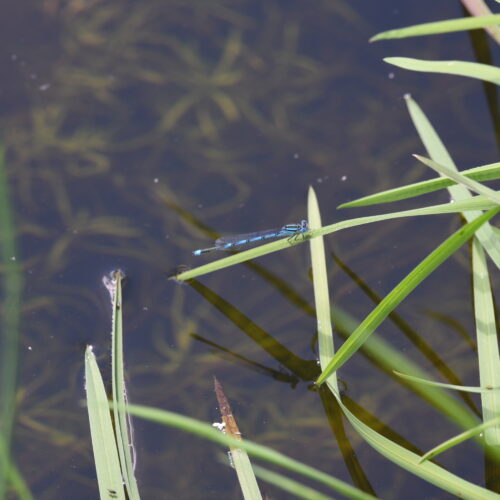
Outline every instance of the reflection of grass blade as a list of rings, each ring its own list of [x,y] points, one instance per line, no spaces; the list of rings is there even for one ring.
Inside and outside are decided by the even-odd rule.
[[[0,243],[1,261],[4,268],[4,284],[2,326],[2,332],[0,343],[0,433],[2,448],[0,452],[0,498],[4,498],[6,486],[7,473],[12,467],[10,454],[12,433],[15,409],[15,396],[17,379],[20,318],[20,310],[22,287],[22,277],[15,246],[15,233],[9,200],[8,181],[3,147],[0,143]]]
[[[363,343],[394,309],[415,288],[473,235],[481,225],[490,219],[500,211],[500,206],[487,212],[470,223],[461,228],[444,242],[407,275],[380,303],[365,319],[357,329],[341,347],[317,380],[318,385],[325,382],[328,377],[348,360],[359,348]]]
[[[255,342],[259,344],[269,355],[291,372],[304,380],[311,380],[316,368],[315,362],[302,359],[270,335],[262,328],[230,303],[196,280],[192,280],[189,284],[197,291],[202,294],[205,299],[211,303],[223,314]]]
[[[262,500],[262,496],[259,489],[249,458],[245,450],[232,446],[230,450],[232,461],[238,477],[243,496],[247,500]],[[241,441],[242,437],[228,401],[223,391],[221,384],[214,378],[214,386],[219,408],[224,425],[224,432],[237,440]]]
[[[122,307],[122,280],[124,276],[120,270],[113,272],[112,278],[116,286],[113,298],[112,343],[112,385],[114,414],[114,419],[116,438],[123,478],[130,499],[138,499],[140,498],[134,473],[134,467],[131,452],[133,450],[132,435],[132,429],[126,409],[126,389],[124,379],[123,348]]]
[[[383,191],[342,204],[337,208],[347,208],[365,206],[392,202],[410,198],[437,191],[456,184],[452,180],[445,178],[435,178]],[[494,180],[500,178],[500,162],[476,167],[459,172],[466,177],[478,181]]]
[[[467,30],[478,29],[489,26],[495,26],[500,24],[500,14],[487,16],[473,17],[447,20],[416,25],[403,28],[390,30],[377,34],[370,39],[370,42],[387,39],[391,39],[438,34]]]
[[[472,262],[473,272],[474,310],[477,336],[480,383],[482,387],[500,387],[500,359],[492,291],[484,252],[478,241],[474,237]],[[481,394],[481,400],[483,412],[483,421],[489,421],[500,416],[500,391],[492,391]],[[498,446],[500,442],[500,424],[485,430],[485,440],[488,445]]]
[[[404,69],[420,72],[442,73],[445,74],[463,76],[483,80],[498,85],[500,84],[500,69],[490,65],[465,61],[454,60],[434,61],[402,57],[388,57],[383,60],[388,63]]]
[[[85,357],[85,385],[90,426],[93,449],[100,494],[100,498],[108,500],[112,498],[125,500],[125,495],[119,461],[109,409],[108,401],[101,376],[91,347],[87,346]]]

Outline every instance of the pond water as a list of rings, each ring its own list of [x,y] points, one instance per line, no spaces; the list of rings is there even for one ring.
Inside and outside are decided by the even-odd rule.
[[[107,384],[110,380],[110,303],[101,277],[119,267],[127,273],[123,304],[128,392],[131,402],[167,409],[209,422],[219,419],[212,378],[221,381],[245,437],[274,448],[385,499],[449,498],[446,494],[380,457],[336,414],[331,401],[314,389],[317,367],[316,327],[308,245],[301,245],[179,285],[167,278],[178,265],[194,267],[221,255],[192,256],[192,250],[211,246],[215,237],[267,229],[306,219],[307,188],[315,187],[325,224],[370,213],[381,209],[336,210],[337,206],[354,198],[433,176],[410,156],[425,153],[407,113],[403,95],[410,92],[430,118],[461,169],[497,161],[498,145],[488,102],[490,89],[465,78],[407,72],[382,62],[385,56],[477,60],[468,33],[368,44],[368,38],[383,30],[464,15],[458,3],[448,2],[248,0],[203,2],[187,0],[101,1],[43,0],[5,4],[2,19],[0,114],[16,249],[14,256],[22,277],[18,380],[12,454],[35,499],[98,498],[84,394],[83,366],[85,345],[92,344]],[[441,381],[478,385],[470,286],[469,253],[465,247],[410,296],[397,311],[406,324],[386,322],[378,331],[382,338]],[[332,297],[335,308],[361,321],[376,305],[366,289],[382,297],[461,223],[457,216],[392,221],[336,233],[326,239]],[[210,499],[242,497],[233,470],[223,464],[225,450],[190,435],[136,419],[137,475],[142,498]],[[354,356],[339,372],[345,394],[372,425],[398,434],[401,442],[424,452],[459,430],[367,356]],[[486,482],[483,456],[478,446],[468,443],[440,458],[440,464],[478,484]],[[397,208],[445,202],[448,196],[443,192],[401,204]],[[274,499],[290,498],[286,493],[264,484],[265,491]]]

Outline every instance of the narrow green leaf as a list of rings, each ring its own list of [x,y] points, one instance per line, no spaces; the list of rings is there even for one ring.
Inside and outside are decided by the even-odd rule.
[[[405,98],[408,109],[413,122],[430,158],[436,162],[450,169],[458,170],[447,150],[430,122],[416,102],[408,94]],[[476,235],[486,251],[498,268],[500,268],[500,238],[489,223],[485,223],[479,230]],[[449,193],[455,202],[460,202],[471,198],[471,193],[464,187],[460,185],[455,185],[448,188]],[[464,218],[469,222],[480,216],[482,212],[478,211],[463,212]]]
[[[131,453],[134,449],[134,444],[131,440],[133,435],[132,422],[127,413],[126,388],[124,378],[123,345],[122,295],[122,281],[124,277],[122,271],[118,270],[112,272],[107,285],[110,292],[113,304],[112,331],[112,383],[113,407],[117,410],[113,412],[117,445],[119,454],[121,468],[126,489],[130,500],[139,500],[140,497],[134,473],[134,467]]]
[[[367,196],[342,204],[337,208],[348,208],[372,205],[397,201],[414,197],[437,191],[457,184],[450,179],[441,177],[403,186],[380,192]],[[477,167],[459,172],[468,178],[478,181],[494,180],[500,178],[500,163],[495,163]]]
[[[500,206],[487,212],[470,223],[461,228],[444,242],[427,257],[400,282],[380,303],[365,319],[358,328],[341,347],[317,380],[318,385],[322,384],[327,378],[350,358],[370,335],[406,296],[473,235],[480,226],[500,211]]]
[[[253,467],[258,477],[271,484],[287,492],[294,497],[303,498],[306,500],[333,500],[333,498],[317,491],[312,488],[287,477],[259,466],[254,465]]]
[[[483,28],[489,26],[500,25],[500,14],[494,15],[455,19],[441,21],[421,24],[398,29],[394,29],[379,33],[370,39],[371,42],[387,39],[405,38],[409,37],[439,34],[468,30]]]
[[[498,427],[500,424],[500,417],[495,418],[495,419],[488,421],[451,438],[440,444],[424,454],[420,459],[420,463],[424,462],[449,449],[469,439],[477,436],[494,426]]]
[[[330,302],[325,253],[323,237],[318,237],[310,240],[310,245],[314,292],[318,334],[319,354],[321,367],[325,367],[334,354],[334,349],[331,316]],[[310,226],[312,230],[321,228],[321,219],[316,194],[311,186],[308,193],[308,218]],[[337,379],[334,373],[329,383],[338,391]]]
[[[488,198],[500,206],[500,193],[474,180],[470,179],[458,172],[448,168],[434,161],[419,155],[412,155],[418,160],[442,175],[470,189],[475,192]]]
[[[93,451],[101,500],[109,500],[113,498],[125,500],[125,495],[120,468],[119,459],[112,425],[108,401],[102,379],[91,346],[87,346],[85,354],[85,385]]]
[[[2,452],[0,456],[0,498],[4,498],[7,485],[7,473],[13,468],[11,453],[12,430],[14,425],[15,411],[16,406],[15,397],[17,384],[22,290],[23,286],[22,271],[16,246],[16,231],[10,202],[9,189],[9,180],[3,144],[0,143],[0,257],[3,270],[2,275],[2,309],[0,347],[0,437],[2,444]]]
[[[475,316],[478,351],[478,358],[480,381],[481,386],[488,387],[500,387],[500,358],[492,290],[485,256],[481,246],[474,237],[473,244],[472,266],[473,274],[474,311]],[[500,416],[500,391],[491,391],[481,395],[482,412],[484,421],[492,421]],[[500,424],[485,430],[485,440],[487,444],[496,446],[500,445]]]
[[[477,393],[490,393],[493,391],[500,391],[500,385],[495,387],[481,387],[463,386],[444,383],[437,382],[406,374],[399,372],[394,370],[393,372],[398,376],[405,379],[424,385],[435,387],[439,387],[450,390],[455,390],[464,392]]]
[[[463,76],[490,82],[497,85],[500,84],[500,69],[496,67],[484,64],[456,60],[440,61],[434,61],[424,60],[402,57],[388,57],[383,60],[388,63],[404,69],[420,72],[442,73],[446,74]]]

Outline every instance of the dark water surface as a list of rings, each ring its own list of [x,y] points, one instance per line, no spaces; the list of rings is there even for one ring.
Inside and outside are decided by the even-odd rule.
[[[367,39],[381,30],[464,15],[457,2],[341,1],[115,1],[42,0],[4,4],[1,25],[0,139],[5,146],[19,265],[23,276],[19,383],[13,447],[17,466],[37,499],[98,498],[86,410],[82,405],[84,348],[91,343],[107,382],[110,369],[110,306],[101,278],[113,268],[124,268],[128,277],[123,303],[129,397],[132,402],[168,409],[209,422],[219,420],[213,388],[213,375],[223,384],[244,435],[387,499],[450,498],[446,494],[379,457],[346,423],[345,433],[332,431],[320,394],[311,388],[316,375],[316,331],[308,246],[302,245],[256,260],[256,266],[240,265],[205,276],[190,286],[166,280],[169,272],[180,264],[193,267],[219,256],[193,257],[192,250],[210,245],[215,235],[241,233],[279,226],[305,218],[308,185],[316,190],[325,224],[374,212],[370,209],[336,211],[338,204],[374,192],[432,176],[409,155],[425,152],[411,124],[402,95],[409,92],[428,114],[461,169],[496,161],[498,148],[483,84],[464,78],[406,72],[383,63],[384,56],[476,60],[468,33],[368,44]],[[143,499],[206,499],[241,498],[234,472],[220,462],[220,448],[192,436],[136,420],[137,474]],[[470,290],[469,255],[465,248],[411,295],[397,311],[465,385],[478,385],[475,348],[461,334],[474,338]],[[342,232],[327,238],[327,249],[381,297],[461,223],[455,216],[389,222]],[[360,354],[339,371],[347,396],[423,452],[459,431],[442,416]],[[332,256],[329,266],[333,304],[361,320],[375,305]],[[468,444],[441,457],[440,464],[478,484],[486,482],[482,454],[476,445]],[[382,337],[441,381],[440,373],[391,322],[378,329]],[[346,443],[353,447],[362,474],[354,475],[341,452]],[[446,194],[442,192],[397,207],[446,202]],[[295,361],[286,367],[276,348],[277,342],[296,355]],[[290,498],[287,494],[264,485],[272,499]],[[267,350],[254,339],[267,335]]]

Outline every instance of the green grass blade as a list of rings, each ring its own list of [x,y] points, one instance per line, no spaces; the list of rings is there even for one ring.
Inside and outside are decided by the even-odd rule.
[[[415,197],[446,188],[457,184],[450,179],[440,177],[435,179],[423,181],[384,191],[360,198],[341,205],[337,208],[348,208],[373,205],[392,202]],[[466,177],[478,181],[497,180],[500,176],[500,162],[481,166],[459,172]]]
[[[435,387],[439,387],[450,390],[455,390],[464,392],[477,393],[486,393],[490,392],[500,391],[500,385],[498,386],[489,388],[485,387],[480,387],[464,386],[442,383],[417,377],[396,371],[393,371],[396,375],[404,379],[420,384]]]
[[[262,500],[262,496],[260,492],[250,460],[247,453],[240,448],[233,448],[231,451],[231,455],[235,469],[237,473],[238,479],[244,500]]]
[[[310,245],[315,304],[317,324],[320,362],[321,368],[325,367],[334,354],[334,349],[331,316],[329,292],[324,244],[322,236],[310,240]],[[317,229],[321,227],[321,219],[316,194],[311,186],[308,193],[308,218],[311,230]],[[334,373],[329,381],[338,392],[337,378]]]
[[[473,275],[474,311],[475,316],[478,351],[478,358],[480,381],[482,387],[500,387],[500,359],[493,298],[486,260],[483,250],[474,237],[472,263]],[[491,391],[481,395],[481,400],[484,421],[490,421],[500,416],[500,391]],[[485,430],[485,440],[487,444],[498,446],[500,442],[500,424]]]
[[[430,462],[420,463],[420,457],[414,453],[403,448],[387,438],[376,432],[351,413],[347,407],[343,405],[338,394],[334,393],[345,415],[356,430],[371,446],[381,454],[396,464],[423,479],[462,499],[473,500],[500,500],[500,495],[480,487],[461,478]]]
[[[258,477],[271,484],[289,493],[293,498],[297,497],[307,500],[333,500],[333,498],[317,491],[310,487],[302,484],[281,474],[276,473],[262,467],[254,465],[253,468]]]
[[[33,500],[33,496],[25,480],[21,475],[17,467],[12,463],[8,475],[8,480],[12,488],[16,492],[17,500]]]
[[[470,223],[461,228],[444,242],[426,258],[401,281],[380,303],[365,319],[358,328],[341,347],[317,380],[317,384],[321,384],[353,355],[370,335],[406,296],[473,235],[481,225],[500,211],[500,206],[487,212]]]
[[[379,33],[371,38],[370,42],[382,40],[393,39],[439,34],[468,30],[483,28],[489,26],[500,25],[500,14],[494,15],[455,19],[441,21],[421,24],[398,29],[394,29]]]
[[[11,444],[15,413],[15,396],[17,383],[22,287],[22,272],[18,260],[18,255],[16,249],[15,230],[9,195],[7,168],[3,146],[0,142],[0,243],[1,261],[4,272],[3,276],[2,333],[0,337],[0,436],[3,445],[0,457],[0,499],[4,499],[8,472],[14,466],[11,462]]]
[[[458,172],[450,169],[434,161],[419,155],[412,155],[417,159],[440,174],[466,187],[475,192],[488,198],[494,202],[500,205],[500,193],[472,179],[470,179]]]
[[[500,425],[500,418],[496,418],[486,422],[464,432],[449,439],[425,453],[421,458],[420,463],[424,462],[449,449],[471,438],[478,436],[492,427]]]
[[[125,495],[119,461],[108,402],[103,382],[91,346],[88,346],[85,353],[85,387],[92,442],[100,495],[101,500],[108,500],[114,498],[125,500]],[[110,492],[114,492],[112,497]]]
[[[462,202],[455,202],[421,208],[378,215],[358,218],[343,221],[310,231],[290,244],[286,239],[262,245],[257,248],[245,251],[187,271],[182,272],[170,279],[175,279],[179,281],[183,281],[197,277],[277,251],[292,245],[298,244],[311,238],[332,233],[337,231],[370,223],[394,219],[396,218],[429,215],[434,215],[450,213],[463,213],[468,211],[487,210],[497,205],[481,196],[477,196]]]
[[[113,406],[116,410],[113,412],[117,445],[124,482],[127,490],[128,495],[131,500],[138,500],[140,497],[134,473],[134,468],[131,453],[135,444],[131,442],[133,434],[132,429],[132,424],[127,412],[126,388],[124,378],[123,343],[122,300],[122,281],[124,277],[123,273],[119,270],[112,272],[109,284],[115,286],[115,292],[113,297],[112,340],[112,384]]]
[[[414,125],[431,159],[440,164],[450,169],[458,170],[447,150],[430,122],[419,106],[410,96],[406,96],[406,103]],[[476,235],[486,251],[498,268],[500,268],[500,237],[494,231],[491,225],[488,223],[479,229]],[[471,194],[467,189],[460,185],[456,185],[448,188],[449,193],[455,202],[459,202],[471,198]],[[479,211],[464,212],[463,216],[469,223],[482,213]]]
[[[423,60],[403,57],[387,57],[384,61],[395,66],[405,69],[420,72],[440,73],[445,74],[463,76],[477,79],[495,84],[500,84],[500,69],[496,67],[484,64],[471,62],[454,60],[436,61]]]
[[[206,423],[168,411],[131,404],[127,408],[132,415],[166,425],[171,426],[217,443],[225,447],[235,447],[245,449],[249,455],[277,465],[319,482],[332,489],[337,491],[350,498],[362,500],[376,500],[373,496],[363,492],[352,486],[312,467],[291,458],[273,449],[252,442],[248,440],[239,441],[222,433]]]

